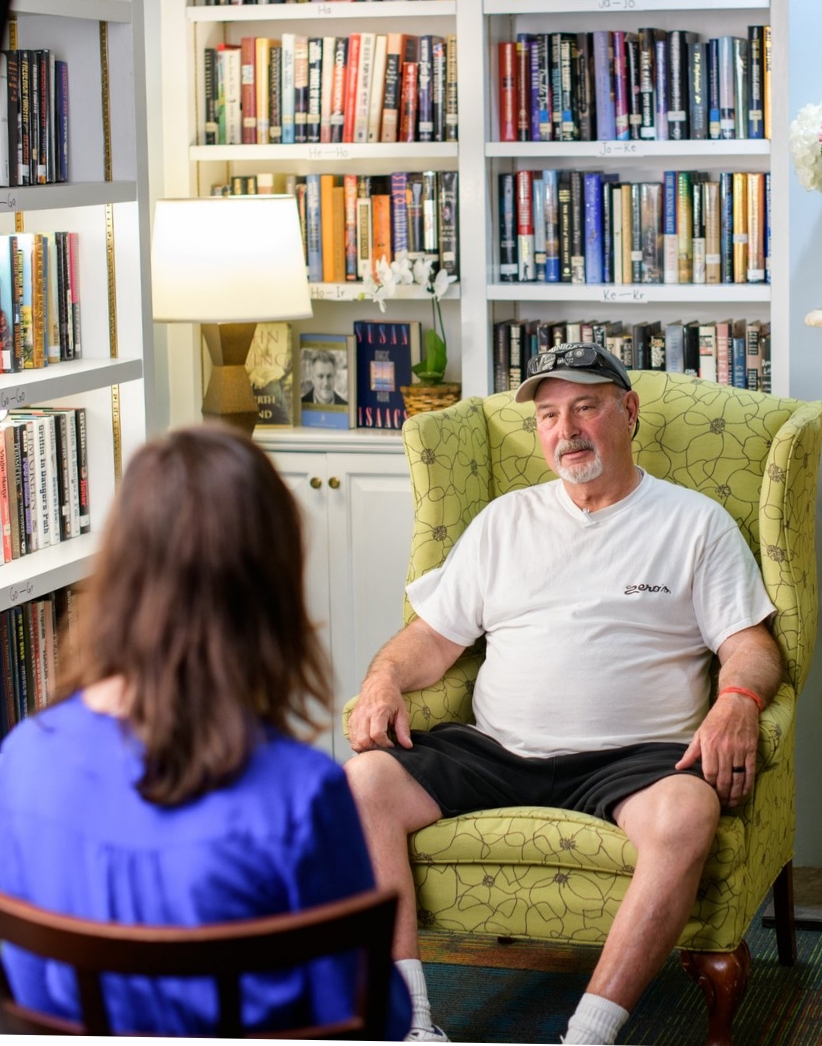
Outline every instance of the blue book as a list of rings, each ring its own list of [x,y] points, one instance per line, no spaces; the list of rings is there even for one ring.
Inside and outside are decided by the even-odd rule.
[[[719,176],[720,192],[720,259],[721,269],[720,282],[725,284],[734,282],[733,249],[734,245],[733,208],[733,172],[720,172]]]
[[[395,257],[400,251],[409,251],[408,222],[408,172],[393,172],[390,177],[391,215],[391,240],[392,252]]]
[[[552,122],[552,135],[554,141],[561,141],[562,109],[562,84],[561,55],[562,33],[550,33],[550,70]]]
[[[765,175],[765,226],[764,233],[765,255],[765,279],[767,283],[771,283],[772,225],[771,174],[769,170]]]
[[[323,283],[323,259],[321,226],[320,177],[319,173],[308,173],[306,177],[306,242],[308,262],[308,270],[309,282]]]
[[[654,43],[655,65],[655,124],[657,140],[669,140],[668,120],[669,98],[668,66],[669,64],[667,39],[664,31],[658,31],[659,35]]]
[[[746,326],[745,321],[738,321],[733,324],[733,332],[731,340],[731,352],[732,386],[738,388],[747,388],[746,334]]]
[[[718,42],[718,80],[719,102],[719,117],[720,138],[724,140],[736,139],[736,109],[734,72],[735,68],[734,55],[734,39],[730,36],[721,36]]]
[[[517,236],[514,173],[504,172],[498,175],[499,256],[499,278],[501,282],[516,282],[518,271]]]
[[[540,51],[539,38],[533,34],[529,41],[530,102],[530,141],[540,141],[540,127],[541,123],[540,104]]]
[[[750,25],[748,29],[747,55],[748,61],[747,79],[748,89],[747,124],[747,138],[752,139],[764,139],[764,108],[763,85],[764,63],[764,27],[760,25]]]
[[[421,326],[419,321],[354,321],[354,332],[356,347],[356,407],[357,427],[382,429],[399,431],[407,416],[401,388],[412,383],[412,367],[421,358]]]
[[[546,282],[546,247],[545,224],[545,198],[542,178],[535,173],[532,180],[534,235],[534,252],[536,279],[537,282]]]
[[[550,60],[551,46],[549,34],[539,34],[536,39],[538,58],[538,80],[537,103],[539,115],[539,141],[551,141],[553,131],[551,97],[551,73]]]
[[[296,38],[294,33],[283,32],[281,40],[281,66],[282,72],[281,95],[282,144],[295,144],[295,54]]]
[[[432,79],[433,71],[433,35],[420,35],[419,42],[418,71],[418,82],[417,141],[433,141],[434,136]]]
[[[616,140],[615,103],[612,72],[613,58],[612,32],[606,30],[595,30],[592,32],[596,110],[597,140]]]
[[[68,182],[68,141],[68,64],[64,61],[57,59],[55,63],[55,70],[56,88],[55,92],[56,124],[56,164],[57,182]]]
[[[601,284],[603,280],[603,240],[602,217],[602,178],[600,172],[589,172],[584,175],[583,201],[584,209],[584,228],[585,240],[584,247],[586,284]]]
[[[663,182],[663,283],[668,284],[675,284],[679,282],[678,263],[677,216],[677,171],[665,171]]]
[[[556,170],[542,170],[542,180],[544,199],[545,240],[546,264],[546,282],[560,282],[559,202],[558,197],[558,178]]]

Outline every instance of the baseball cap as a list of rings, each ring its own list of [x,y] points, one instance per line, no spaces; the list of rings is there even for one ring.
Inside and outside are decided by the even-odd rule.
[[[527,377],[518,388],[515,397],[516,402],[525,402],[533,400],[540,382],[548,378],[556,378],[580,384],[592,384],[613,383],[629,392],[632,387],[628,372],[620,360],[612,353],[600,346],[588,343],[570,343],[558,345],[531,358],[527,366]]]

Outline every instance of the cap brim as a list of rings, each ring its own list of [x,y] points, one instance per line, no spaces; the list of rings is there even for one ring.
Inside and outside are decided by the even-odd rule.
[[[600,371],[589,371],[581,369],[563,367],[548,373],[541,373],[529,377],[519,386],[515,395],[515,402],[522,402],[532,401],[536,394],[537,388],[544,380],[557,379],[579,384],[593,384],[616,383],[613,378],[604,374]]]

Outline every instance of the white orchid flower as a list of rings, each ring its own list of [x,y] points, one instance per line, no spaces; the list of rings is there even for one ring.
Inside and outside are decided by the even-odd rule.
[[[427,287],[431,279],[431,272],[435,258],[429,255],[420,257],[415,260],[413,268],[413,272],[414,282],[419,285]]]
[[[440,269],[437,273],[433,285],[432,292],[436,301],[440,301],[447,291],[451,283],[456,281],[457,277],[448,273],[445,269]]]
[[[402,251],[397,254],[395,258],[391,263],[391,268],[395,280],[398,285],[411,285],[414,281],[414,277],[406,251]]]

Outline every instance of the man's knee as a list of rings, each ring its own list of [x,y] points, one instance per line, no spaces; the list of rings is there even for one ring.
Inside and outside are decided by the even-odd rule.
[[[399,761],[385,751],[373,750],[358,754],[344,764],[344,769],[361,817],[367,822],[376,819],[389,818],[395,825],[401,825],[407,833],[418,829],[440,818],[441,812],[437,804],[423,787],[408,773]]]
[[[649,849],[676,852],[682,860],[704,861],[709,851],[717,829],[721,810],[717,794],[707,783],[693,775],[678,775],[665,778],[624,801],[618,809],[617,822],[627,833],[639,852]]]

